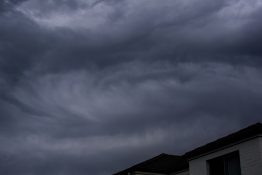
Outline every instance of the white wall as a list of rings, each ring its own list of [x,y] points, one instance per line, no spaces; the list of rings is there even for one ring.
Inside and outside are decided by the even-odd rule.
[[[244,142],[243,142],[237,145],[230,147],[224,149],[198,158],[193,160],[189,161],[190,173],[190,175],[209,175],[208,171],[207,160],[235,151],[239,151],[240,157],[241,171],[242,175],[262,175],[262,138],[260,137],[261,138],[257,138]]]
[[[258,138],[260,139],[260,149],[261,161],[262,159],[262,137]]]

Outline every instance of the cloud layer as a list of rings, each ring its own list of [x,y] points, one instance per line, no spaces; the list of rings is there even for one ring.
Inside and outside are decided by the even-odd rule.
[[[247,125],[261,120],[262,91],[261,52],[262,36],[260,23],[262,3],[258,0],[240,0],[218,1],[196,0],[167,0],[163,1],[153,0],[110,1],[98,0],[50,0],[46,1],[34,0],[8,0],[0,2],[0,140],[0,174],[43,175],[62,175],[81,174],[100,175],[109,174],[162,152],[180,154],[206,142]]]

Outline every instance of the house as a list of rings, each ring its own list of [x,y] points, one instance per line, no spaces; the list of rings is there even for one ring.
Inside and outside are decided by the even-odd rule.
[[[175,155],[162,154],[126,169],[113,175],[262,175],[262,123],[258,123],[226,136],[207,144],[190,151],[181,156]]]

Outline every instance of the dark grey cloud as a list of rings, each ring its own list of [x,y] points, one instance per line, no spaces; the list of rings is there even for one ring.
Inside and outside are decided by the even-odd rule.
[[[22,1],[0,1],[0,8],[0,167],[0,174],[37,174],[41,175],[76,174],[105,175],[162,152],[180,154],[196,146],[252,123],[260,121],[262,92],[261,51],[260,47],[262,43],[260,18],[262,5],[259,0],[246,1],[242,0],[216,1],[201,0],[167,1],[150,0],[119,1],[87,0],[59,0],[53,1],[26,0]]]
[[[12,10],[12,8],[20,3],[24,2],[25,1],[27,0],[2,0],[0,3],[0,13],[2,13],[7,11]]]

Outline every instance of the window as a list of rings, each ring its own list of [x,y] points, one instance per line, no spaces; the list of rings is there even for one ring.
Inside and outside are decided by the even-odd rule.
[[[241,175],[240,162],[239,155],[239,151],[235,152],[218,157],[210,160],[208,160],[209,170],[209,175]]]

